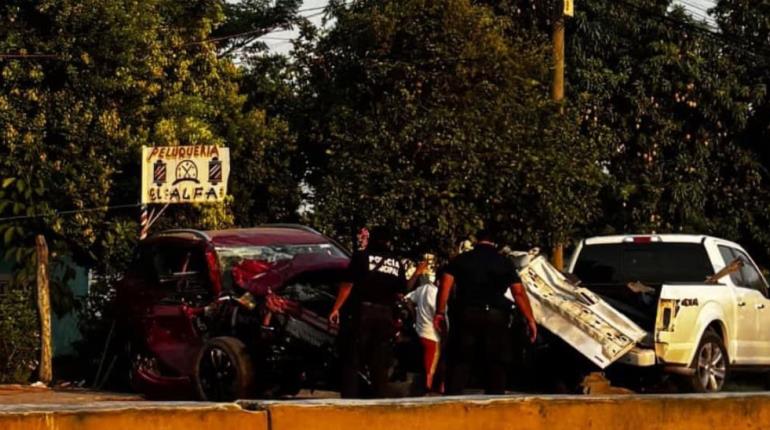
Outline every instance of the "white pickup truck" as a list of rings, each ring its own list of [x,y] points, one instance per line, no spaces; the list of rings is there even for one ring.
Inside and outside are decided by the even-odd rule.
[[[616,361],[635,366],[659,366],[665,371],[684,375],[695,392],[714,392],[722,390],[730,370],[770,370],[770,301],[767,283],[746,251],[738,244],[714,237],[693,235],[662,234],[595,237],[583,240],[576,249],[567,269],[574,277],[568,280],[540,257],[528,260],[519,273],[527,287],[539,322],[571,344],[602,368]]]

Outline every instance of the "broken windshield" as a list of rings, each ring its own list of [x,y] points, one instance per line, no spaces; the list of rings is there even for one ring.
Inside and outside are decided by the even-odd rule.
[[[336,257],[346,257],[345,253],[333,244],[327,243],[323,244],[252,246],[222,247],[216,249],[222,270],[223,284],[223,291],[230,291],[232,286],[232,269],[234,265],[246,260],[254,260],[274,263],[291,259],[298,255],[305,254],[321,254]]]

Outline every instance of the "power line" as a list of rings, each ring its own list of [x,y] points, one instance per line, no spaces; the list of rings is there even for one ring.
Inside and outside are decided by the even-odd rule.
[[[238,33],[212,38],[196,41],[186,43],[185,45],[192,45],[208,43],[212,43],[219,42],[231,39],[236,38],[251,36],[259,33],[268,34],[274,33],[272,32],[278,26],[270,28],[262,29],[257,29],[244,32]],[[304,18],[311,18],[322,15],[326,12],[321,12],[302,17]]]
[[[298,10],[297,13],[320,10],[325,9],[329,4],[327,3],[322,6],[314,7],[303,9]]]
[[[322,12],[318,12],[310,15],[303,16],[303,18],[311,18],[323,15],[327,12],[323,11]]]
[[[680,6],[683,12],[692,16],[711,23],[714,23],[715,21],[713,17],[709,15],[708,11],[699,7],[694,4],[683,0],[679,0],[679,4],[676,6]]]
[[[677,0],[677,3],[680,3],[688,6],[687,10],[696,10],[704,14],[708,14],[708,9],[703,8],[702,5],[700,5],[696,3],[691,0],[690,1],[686,0]]]
[[[91,212],[108,211],[119,209],[133,208],[141,206],[141,203],[134,203],[132,204],[125,204],[81,209],[77,209],[58,211],[54,210],[52,213],[48,214],[22,215],[6,217],[0,218],[0,222],[14,221],[28,219],[44,218],[64,215],[68,215]]]
[[[259,37],[260,40],[266,40],[285,41],[290,41],[294,40],[292,38],[282,37],[264,36]]]
[[[291,31],[289,30],[275,30],[280,27],[276,25],[272,27],[251,30],[243,32],[195,41],[185,43],[184,46],[221,42],[231,39],[252,36],[261,33],[264,35],[284,31]],[[58,56],[51,54],[32,54],[10,53],[0,53],[0,59],[58,59]],[[329,3],[323,4],[325,5],[296,10],[296,14],[300,14],[305,12],[322,11],[300,17],[307,19],[316,17],[325,14],[324,9],[328,8]],[[268,39],[268,37],[262,36],[260,38]],[[292,40],[287,38],[283,40]],[[279,40],[277,37],[275,40]]]
[[[55,55],[51,54],[34,54],[12,53],[0,53],[0,59],[28,59],[26,58],[33,59],[58,59],[59,57]]]
[[[290,40],[289,41],[285,41],[277,43],[272,45],[268,45],[268,47],[272,49],[278,47],[290,44],[294,41]]]
[[[722,31],[716,32],[692,23],[679,20],[667,15],[662,14],[654,10],[646,9],[627,0],[618,0],[618,2],[657,19],[678,25],[680,28],[685,27],[691,30],[713,38],[729,45],[733,48],[741,50],[749,54],[765,59],[770,58],[770,47],[766,46],[760,46],[756,47],[748,44],[738,37]],[[762,53],[754,51],[755,47],[761,49]]]

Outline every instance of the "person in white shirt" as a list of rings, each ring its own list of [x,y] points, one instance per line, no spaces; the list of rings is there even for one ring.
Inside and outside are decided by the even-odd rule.
[[[441,336],[434,327],[433,320],[435,313],[436,301],[438,290],[431,277],[436,277],[426,273],[429,269],[427,262],[423,261],[418,267],[416,275],[420,278],[419,286],[404,297],[416,306],[415,317],[415,329],[419,337],[423,350],[423,363],[426,377],[425,388],[430,392],[433,387],[433,381],[439,361],[440,355]]]

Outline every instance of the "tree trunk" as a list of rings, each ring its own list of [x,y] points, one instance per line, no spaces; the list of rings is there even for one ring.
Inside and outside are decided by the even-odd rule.
[[[46,384],[50,384],[53,378],[52,369],[52,350],[51,327],[51,317],[48,268],[48,248],[44,235],[36,235],[36,242],[37,266],[37,303],[40,319],[41,351],[39,371],[39,380]]]

